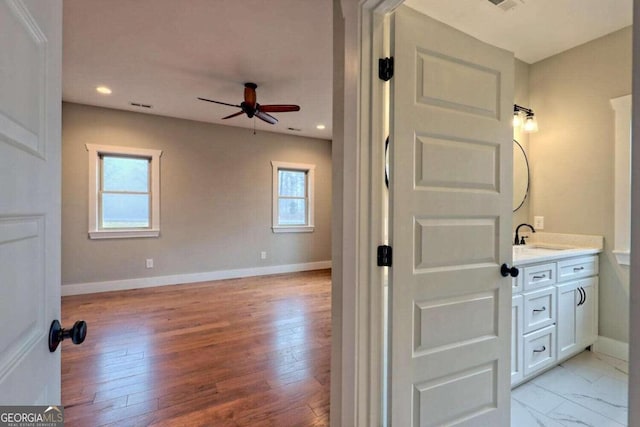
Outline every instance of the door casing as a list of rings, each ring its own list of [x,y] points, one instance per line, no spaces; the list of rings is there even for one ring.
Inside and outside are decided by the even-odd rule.
[[[377,69],[377,58],[385,54],[379,42],[382,38],[382,26],[377,24],[405,0],[334,0],[334,177],[333,238],[334,242],[333,265],[340,267],[334,274],[332,327],[334,332],[332,344],[331,426],[355,425],[364,427],[382,425],[381,352],[372,346],[382,343],[380,325],[368,322],[382,317],[382,295],[378,291],[382,284],[371,281],[377,277],[371,255],[371,240],[382,239],[382,235],[362,236],[361,230],[382,230],[382,220],[373,208],[372,166],[384,162],[371,141],[379,141],[383,136],[380,128],[374,124],[382,117],[383,94],[376,91],[371,83]],[[640,418],[640,286],[630,286],[630,333],[629,426]],[[630,283],[640,282],[640,150],[634,150],[632,157],[632,207]],[[634,48],[633,76],[640,75],[640,26],[633,26]],[[633,116],[633,135],[636,145],[640,147],[640,114]],[[640,111],[640,85],[634,80],[633,89],[634,111]],[[351,204],[342,189],[359,188],[359,198]],[[634,22],[640,22],[640,0],[634,2]],[[348,225],[356,225],[360,233],[354,231],[344,232]],[[353,374],[346,374],[345,369],[353,368]],[[344,29],[336,31],[336,25],[341,25]],[[342,226],[335,225],[338,220]]]

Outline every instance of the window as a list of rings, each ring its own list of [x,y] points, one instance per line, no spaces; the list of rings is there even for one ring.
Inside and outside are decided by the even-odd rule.
[[[315,165],[306,164],[290,163],[272,161],[273,175],[273,222],[272,227],[274,232],[312,232],[314,228],[314,221],[313,194]]]
[[[89,155],[89,238],[94,239],[140,237],[159,237],[159,223],[159,162],[162,151],[155,150],[86,144]]]

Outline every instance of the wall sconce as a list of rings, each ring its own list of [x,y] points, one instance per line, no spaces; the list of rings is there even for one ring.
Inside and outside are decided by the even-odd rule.
[[[514,128],[522,126],[524,131],[529,133],[538,131],[538,125],[533,110],[514,104],[514,109],[513,124]]]

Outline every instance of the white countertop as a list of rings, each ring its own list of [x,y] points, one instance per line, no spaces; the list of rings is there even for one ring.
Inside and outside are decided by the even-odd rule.
[[[596,247],[575,247],[556,245],[533,244],[529,245],[513,246],[513,265],[520,265],[549,261],[599,253],[603,249]]]

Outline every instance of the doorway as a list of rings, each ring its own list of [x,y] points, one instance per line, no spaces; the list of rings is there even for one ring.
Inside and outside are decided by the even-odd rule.
[[[396,6],[394,5],[390,6],[390,4],[389,6],[387,2],[387,9],[391,9]],[[376,24],[374,19],[372,27],[373,26],[375,27]],[[382,8],[384,9],[385,7],[384,3],[381,7]],[[382,228],[381,226],[380,229]]]

